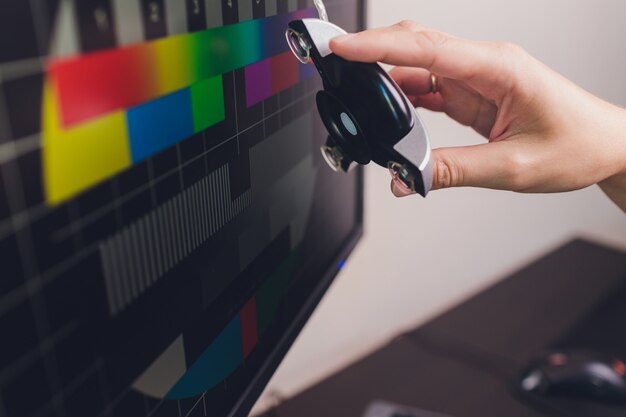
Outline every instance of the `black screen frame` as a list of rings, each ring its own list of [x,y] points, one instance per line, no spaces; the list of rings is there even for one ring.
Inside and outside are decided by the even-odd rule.
[[[245,390],[235,405],[227,415],[229,417],[246,417],[256,402],[297,337],[330,286],[338,273],[337,264],[341,261],[347,259],[363,235],[364,231],[363,223],[364,215],[364,171],[362,166],[358,166],[353,172],[357,177],[357,205],[356,226],[344,243],[315,288],[275,347],[262,365],[259,371]],[[366,0],[357,0],[357,30],[364,30],[366,22]]]

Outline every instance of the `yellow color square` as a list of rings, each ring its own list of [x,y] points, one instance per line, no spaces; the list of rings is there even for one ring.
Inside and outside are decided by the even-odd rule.
[[[45,82],[43,103],[43,169],[46,198],[47,203],[53,205],[69,199],[102,181],[131,166],[131,160],[127,126],[125,113],[121,111],[65,130],[59,124],[60,119],[54,91],[50,82]]]

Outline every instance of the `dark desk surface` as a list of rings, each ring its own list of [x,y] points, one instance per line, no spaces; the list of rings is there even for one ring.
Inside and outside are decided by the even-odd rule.
[[[491,416],[530,417],[551,415],[609,417],[626,416],[626,408],[612,407],[574,400],[545,400],[523,397],[513,387],[512,382],[530,360],[549,347],[568,345],[574,340],[580,329],[593,328],[586,320],[613,294],[626,288],[626,255],[603,247],[579,240],[568,244],[421,327],[397,339],[378,351],[282,404],[267,414],[282,417],[360,417],[371,400],[380,399],[448,414],[457,417],[486,417]],[[610,329],[626,324],[622,319]],[[626,314],[626,296],[623,309]]]

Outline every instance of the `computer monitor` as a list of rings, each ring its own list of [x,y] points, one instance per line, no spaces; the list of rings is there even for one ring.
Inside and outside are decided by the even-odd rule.
[[[362,175],[360,169],[346,175],[331,173],[318,151],[327,136],[315,110],[315,93],[321,86],[312,66],[301,66],[289,51],[283,35],[289,20],[315,15],[311,0],[37,0],[0,2],[0,417],[118,417],[245,416],[360,236],[362,221]],[[363,1],[329,0],[326,5],[332,20],[350,31],[362,26]]]

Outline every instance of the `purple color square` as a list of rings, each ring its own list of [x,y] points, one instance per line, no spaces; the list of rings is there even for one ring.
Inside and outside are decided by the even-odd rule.
[[[245,67],[245,72],[246,96],[247,107],[250,107],[268,98],[272,95],[272,88],[271,67],[270,58]]]

